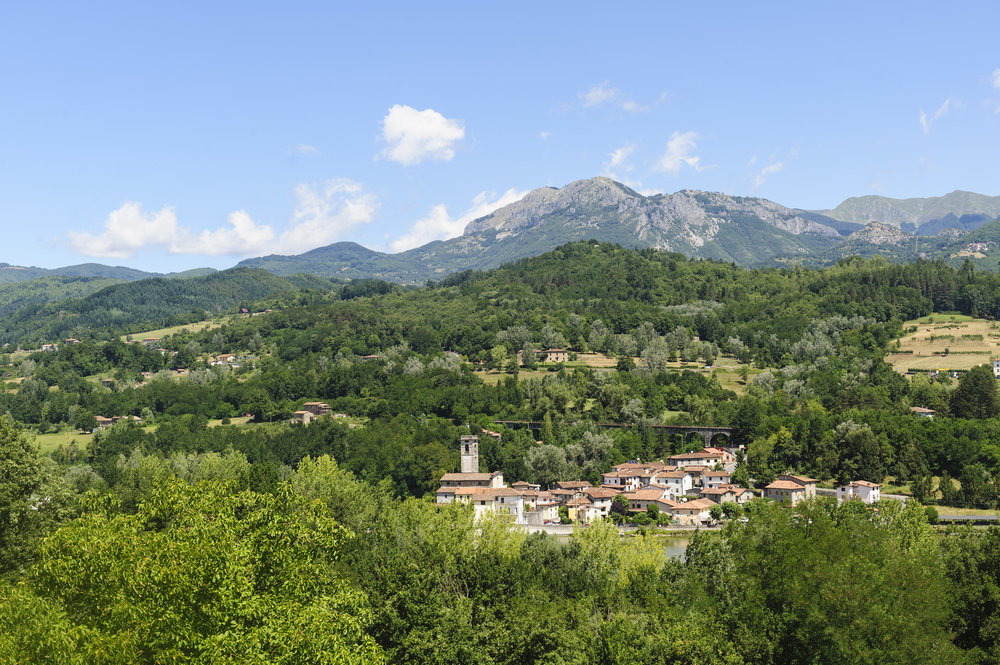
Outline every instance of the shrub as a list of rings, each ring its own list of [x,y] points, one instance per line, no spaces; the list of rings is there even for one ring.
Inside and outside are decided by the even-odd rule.
[[[926,506],[924,511],[929,523],[932,524],[937,524],[939,515],[937,509],[933,506]]]

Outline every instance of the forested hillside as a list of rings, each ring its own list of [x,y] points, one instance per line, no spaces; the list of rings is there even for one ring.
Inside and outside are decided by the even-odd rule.
[[[187,323],[207,318],[205,314],[228,310],[239,304],[249,304],[278,294],[308,290],[330,290],[335,284],[329,280],[311,275],[298,275],[282,278],[260,269],[235,268],[204,276],[185,279],[154,278],[122,283],[113,283],[85,297],[54,301],[47,296],[56,286],[76,283],[58,281],[66,278],[47,278],[42,284],[43,290],[30,297],[15,284],[0,290],[0,304],[8,292],[11,299],[18,298],[22,306],[0,318],[0,342],[26,346],[70,338],[92,338],[98,331],[103,339],[108,339],[108,331],[136,332],[151,328]]]
[[[16,359],[0,399],[5,454],[21,460],[0,513],[8,526],[0,543],[0,566],[13,581],[0,585],[0,653],[10,658],[87,662],[112,649],[127,661],[240,659],[249,654],[309,654],[312,662],[690,662],[695,663],[998,662],[998,531],[963,531],[942,539],[927,522],[921,502],[962,509],[997,507],[1000,462],[1000,397],[990,368],[977,368],[958,378],[904,377],[883,361],[908,320],[934,313],[1000,317],[1000,276],[938,261],[892,264],[880,259],[844,259],[828,269],[757,269],[592,241],[575,243],[489,271],[458,273],[414,290],[374,280],[341,285],[314,279],[268,281],[249,269],[216,274],[195,291],[141,290],[144,282],[115,287],[59,307],[75,316],[135,301],[138,313],[147,292],[180,304],[281,297],[282,307],[210,330],[178,333],[151,347],[119,341],[122,325],[80,330],[81,343]],[[653,427],[664,423],[732,427],[731,445],[746,445],[732,479],[759,488],[790,471],[835,484],[853,480],[909,485],[913,502],[883,502],[878,512],[817,501],[795,509],[755,500],[720,536],[697,536],[683,562],[666,560],[653,538],[621,538],[612,528],[584,528],[568,546],[494,522],[473,524],[471,509],[431,503],[443,473],[457,469],[459,436],[489,428],[504,438],[479,437],[481,471],[503,470],[506,483],[599,478],[615,464],[631,459],[658,459],[702,445]],[[18,427],[64,437],[35,468],[31,444]],[[291,414],[318,399],[342,416],[289,425]],[[96,416],[141,416],[95,433],[86,445],[69,440],[96,425]],[[574,354],[567,363],[535,365],[533,350],[564,347]],[[538,432],[502,428],[497,420],[539,420]],[[706,368],[722,356],[735,365],[740,380]],[[605,367],[587,366],[574,356],[588,352],[606,357]],[[918,418],[910,406],[935,409],[934,419]]]

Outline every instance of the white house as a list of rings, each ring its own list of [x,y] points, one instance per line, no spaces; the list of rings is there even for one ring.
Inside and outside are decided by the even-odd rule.
[[[702,490],[701,497],[708,499],[715,503],[736,502],[736,492],[732,488],[728,487],[714,488],[707,488]]]
[[[715,489],[724,485],[728,485],[730,481],[730,474],[726,471],[706,471],[703,475],[703,485],[705,489]]]
[[[859,480],[837,488],[837,495],[838,503],[842,503],[843,501],[857,499],[867,504],[871,504],[880,500],[880,485],[866,481]]]
[[[611,507],[614,497],[620,493],[612,489],[602,488],[589,488],[584,491],[585,496],[591,501],[593,509],[600,518],[607,517],[610,512]]]
[[[641,489],[623,494],[628,500],[630,510],[637,511],[646,510],[649,504],[656,502],[665,496],[665,492],[660,489]]]
[[[673,498],[679,497],[689,493],[693,486],[693,479],[691,474],[684,471],[672,471],[661,475],[665,481],[667,493]]]
[[[690,524],[694,525],[708,522],[710,519],[709,509],[715,504],[710,500],[706,499],[698,499],[696,500],[679,503],[670,511],[672,516],[678,519],[681,524]]]

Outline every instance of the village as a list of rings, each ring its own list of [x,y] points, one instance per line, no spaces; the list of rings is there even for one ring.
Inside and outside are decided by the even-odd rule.
[[[587,524],[614,517],[623,522],[656,514],[659,524],[689,527],[707,526],[719,522],[720,512],[728,516],[736,513],[728,508],[743,506],[756,497],[794,505],[817,496],[817,479],[784,473],[757,493],[729,481],[736,466],[736,449],[707,447],[695,452],[674,455],[663,461],[642,462],[632,461],[617,465],[602,475],[601,485],[596,487],[587,481],[571,480],[553,482],[548,489],[522,481],[505,484],[502,471],[479,472],[478,436],[461,436],[461,472],[443,474],[436,496],[436,503],[468,502],[473,505],[477,517],[488,512],[509,516],[514,524],[535,527],[571,522]],[[839,487],[834,491],[838,502],[853,500],[872,505],[880,500],[880,485],[860,480]],[[484,431],[484,435],[500,438],[497,432]]]

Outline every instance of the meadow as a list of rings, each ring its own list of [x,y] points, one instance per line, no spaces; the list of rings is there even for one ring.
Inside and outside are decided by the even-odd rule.
[[[903,326],[904,333],[899,341],[899,352],[891,353],[885,359],[897,372],[904,373],[911,369],[926,370],[944,369],[967,370],[981,364],[990,363],[993,357],[1000,355],[1000,329],[996,322],[959,315],[939,315],[935,314],[906,322]]]

